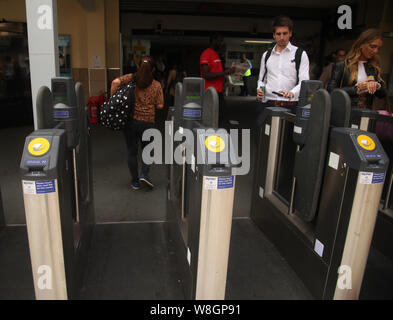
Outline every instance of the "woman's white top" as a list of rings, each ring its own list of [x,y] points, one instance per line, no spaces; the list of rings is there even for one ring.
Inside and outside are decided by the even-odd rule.
[[[359,61],[358,64],[358,72],[357,83],[360,83],[367,80],[368,78],[367,74],[366,73],[364,63],[365,65],[366,61]]]

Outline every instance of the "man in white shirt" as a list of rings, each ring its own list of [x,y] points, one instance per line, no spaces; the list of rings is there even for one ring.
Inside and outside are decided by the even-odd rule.
[[[273,24],[273,34],[276,44],[273,49],[265,52],[262,57],[258,82],[257,99],[262,102],[259,107],[257,124],[260,125],[262,120],[261,115],[263,111],[266,107],[278,106],[290,109],[294,114],[298,102],[301,84],[301,80],[309,80],[309,61],[306,52],[291,44],[290,39],[292,35],[293,23],[291,19],[285,16],[279,16],[274,19]],[[260,89],[265,86],[265,93]],[[266,57],[267,61],[265,65]]]

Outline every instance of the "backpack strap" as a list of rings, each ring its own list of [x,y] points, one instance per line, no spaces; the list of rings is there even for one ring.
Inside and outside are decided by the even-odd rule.
[[[265,69],[264,74],[262,80],[262,82],[264,82],[266,77],[267,71],[267,61],[269,58],[271,54],[273,49],[271,49],[273,48],[269,49],[266,51],[265,60]]]
[[[303,51],[304,51],[302,48],[298,47],[295,54],[295,65],[297,76],[296,84],[298,84],[299,80],[299,72],[302,55]],[[265,70],[264,75],[262,79],[262,83],[265,80],[267,72],[267,61],[269,58],[272,52],[272,49],[270,49],[266,52],[265,61]]]
[[[130,119],[132,122],[134,113],[135,105],[135,92],[136,82],[134,77],[132,77],[132,78],[129,84],[128,84],[130,88],[128,96],[129,98],[130,115]]]
[[[340,87],[338,88],[342,88],[344,76],[347,69],[347,60],[344,60],[344,67],[340,83]]]
[[[298,47],[295,54],[295,66],[297,75],[296,84],[298,84],[299,80],[299,72],[301,60],[303,51],[305,51],[302,48]]]

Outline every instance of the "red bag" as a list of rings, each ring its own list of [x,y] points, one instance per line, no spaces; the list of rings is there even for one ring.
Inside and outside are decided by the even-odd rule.
[[[380,141],[381,140],[393,140],[393,122],[391,122],[378,120],[376,124],[376,134]],[[393,114],[385,110],[378,110],[378,113],[383,115],[387,115],[391,117],[393,121]]]

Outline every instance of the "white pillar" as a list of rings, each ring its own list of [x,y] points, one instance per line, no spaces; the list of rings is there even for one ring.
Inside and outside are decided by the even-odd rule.
[[[46,86],[51,89],[51,78],[59,76],[58,41],[57,14],[57,0],[26,0],[26,10],[29,52],[29,57],[31,81],[31,87],[33,107],[34,123],[34,127],[37,128],[37,108],[36,104],[37,92],[41,86]]]

